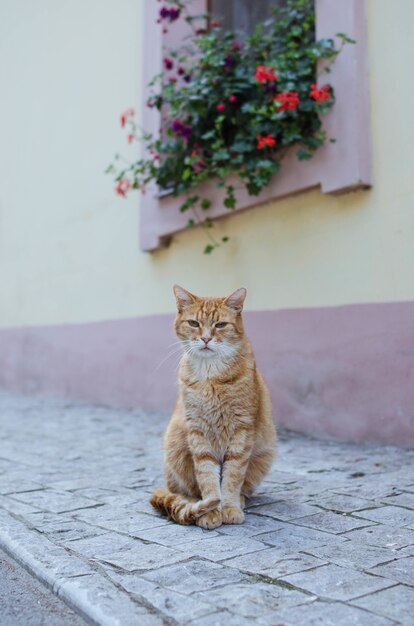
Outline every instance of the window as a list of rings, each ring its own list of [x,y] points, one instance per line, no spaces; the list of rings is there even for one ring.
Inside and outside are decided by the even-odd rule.
[[[285,4],[285,0],[210,0],[208,8],[212,17],[219,19],[226,30],[234,30],[249,34],[253,32],[256,24],[264,21],[271,16],[272,10],[279,5]]]
[[[257,198],[250,196],[244,191],[238,193],[236,211],[255,208],[259,204],[311,189],[320,188],[323,193],[338,194],[371,186],[371,161],[369,83],[366,16],[366,0],[315,0],[317,38],[331,38],[334,33],[343,32],[357,41],[356,45],[347,45],[336,61],[329,76],[329,82],[334,86],[337,97],[336,105],[325,117],[324,126],[329,136],[336,139],[336,143],[323,145],[310,161],[298,162],[294,153],[288,155],[283,163],[282,170]],[[158,2],[146,1],[144,15],[145,25],[143,81],[143,125],[146,130],[155,134],[160,133],[161,121],[156,109],[149,109],[145,106],[148,96],[146,87],[155,74],[161,71],[164,53],[185,37],[190,27],[184,20],[178,20],[165,34],[156,22],[160,6]],[[140,246],[143,250],[152,251],[168,245],[170,237],[187,227],[188,216],[178,211],[183,199],[168,195],[160,196],[157,189],[149,190],[141,202]],[[224,15],[224,19],[237,20],[249,30],[257,18],[255,5],[260,5],[260,12],[267,10],[268,5],[284,1],[251,0],[204,0],[192,0],[191,7],[195,15],[206,13],[213,3],[219,15],[221,8],[229,12]],[[208,217],[215,218],[230,215],[229,210],[223,206],[223,192],[212,183],[204,183],[199,194],[211,200],[212,205],[208,212]]]

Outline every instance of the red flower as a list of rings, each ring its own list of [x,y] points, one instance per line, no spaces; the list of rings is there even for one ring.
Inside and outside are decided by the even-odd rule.
[[[164,66],[166,70],[170,70],[174,67],[174,63],[172,59],[168,57],[165,57],[163,60]]]
[[[331,98],[331,88],[329,85],[325,85],[321,87],[319,87],[315,84],[314,83],[311,87],[310,96],[318,102],[327,100]]]
[[[262,135],[257,135],[257,147],[258,149],[262,149],[266,147],[273,147],[277,143],[273,136],[269,134],[269,135],[266,136]]]
[[[126,123],[130,117],[136,116],[135,115],[135,111],[133,108],[129,108],[123,113],[121,115],[120,119],[121,127],[125,127]]]
[[[297,92],[287,91],[288,92],[283,92],[278,95],[275,99],[275,101],[280,110],[296,110],[300,102],[299,97]]]
[[[223,103],[219,103],[218,105],[217,103],[216,109],[220,112],[224,111],[225,109],[225,104]]]
[[[274,69],[268,66],[262,65],[256,66],[256,71],[254,77],[259,83],[263,83],[267,81],[275,81],[277,78],[277,76]]]
[[[234,103],[237,101],[237,97],[235,95],[231,95],[229,98],[229,102]]]
[[[116,193],[121,196],[126,197],[126,192],[130,189],[132,185],[130,181],[126,179],[120,179],[117,184],[115,188]]]
[[[134,133],[130,133],[127,138],[128,142],[128,143],[132,143],[133,142],[135,138],[135,134]]]
[[[216,20],[212,20],[214,21],[211,21],[211,27],[216,28],[217,28],[221,26],[221,22]]]

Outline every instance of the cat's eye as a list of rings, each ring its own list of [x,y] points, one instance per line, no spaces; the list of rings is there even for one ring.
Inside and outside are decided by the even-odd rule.
[[[225,322],[219,322],[215,324],[215,326],[217,329],[221,329],[225,327],[229,323]]]
[[[199,327],[199,322],[195,320],[187,320],[188,324],[192,327],[195,328]]]

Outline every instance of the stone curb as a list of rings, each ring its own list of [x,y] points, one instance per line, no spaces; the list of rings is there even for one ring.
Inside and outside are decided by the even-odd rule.
[[[17,520],[3,509],[0,509],[0,547],[21,565],[88,622],[100,626],[163,626],[164,620],[158,616],[151,614],[146,608],[135,603],[123,592],[119,590],[103,576],[95,571],[91,566],[62,548],[57,546],[35,531],[29,530],[25,524]],[[87,584],[83,581],[85,577],[89,578]]]

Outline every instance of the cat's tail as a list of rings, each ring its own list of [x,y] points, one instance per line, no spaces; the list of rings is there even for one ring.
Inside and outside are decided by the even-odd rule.
[[[165,488],[161,488],[154,491],[150,501],[153,506],[170,519],[180,524],[188,525],[195,524],[197,519],[206,513],[218,507],[220,503],[219,499],[210,498],[203,500],[199,500],[187,497],[180,494],[174,494]]]

